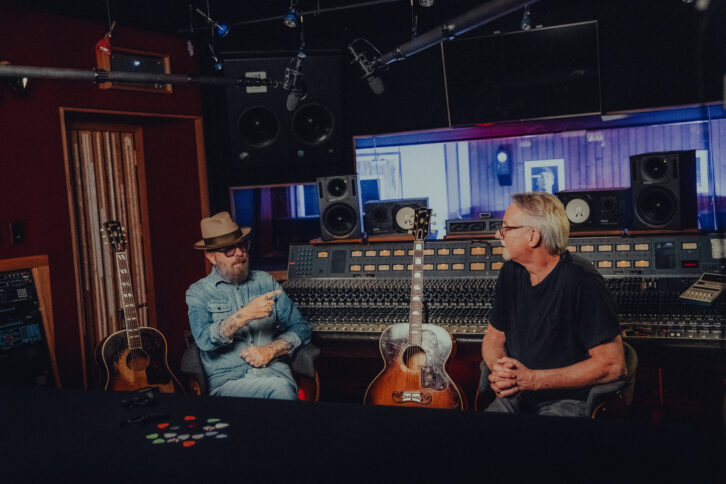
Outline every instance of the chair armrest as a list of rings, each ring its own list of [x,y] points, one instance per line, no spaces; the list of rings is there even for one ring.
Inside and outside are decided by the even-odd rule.
[[[491,371],[483,360],[480,364],[480,368],[481,372],[477,392],[480,394],[485,394],[486,392],[491,390],[490,383],[488,378],[491,373]]]
[[[607,400],[618,391],[624,388],[627,382],[627,379],[623,379],[607,383],[594,385],[588,392],[588,395],[586,403],[586,407],[590,413],[599,404]]]
[[[202,394],[207,394],[207,385],[206,376],[201,362],[200,351],[196,343],[192,341],[183,353],[181,360],[180,368],[183,374],[190,378],[195,380],[199,386]]]
[[[293,353],[290,365],[292,370],[298,374],[310,378],[315,378],[315,370],[314,361],[320,353],[320,349],[311,343],[305,345],[300,347]]]

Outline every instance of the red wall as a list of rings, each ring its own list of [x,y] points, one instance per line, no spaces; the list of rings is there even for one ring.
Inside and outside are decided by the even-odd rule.
[[[201,101],[198,87],[174,85],[172,95],[120,90],[101,90],[91,82],[33,79],[27,97],[19,98],[9,89],[0,84],[0,244],[0,259],[46,254],[49,258],[58,365],[63,386],[82,386],[82,366],[70,224],[59,107],[64,107],[201,116]],[[170,347],[170,364],[176,372],[183,345],[181,335],[188,325],[183,297],[186,286],[204,274],[204,264],[190,246],[200,237],[198,225],[202,212],[196,158],[196,146],[192,120],[144,126],[144,138],[153,264],[159,329],[166,334]],[[0,60],[10,61],[12,65],[90,69],[96,66],[94,45],[106,33],[107,25],[0,6]],[[197,58],[189,55],[186,39],[137,31],[118,25],[112,35],[114,46],[170,54],[172,74],[197,73]],[[9,224],[14,221],[23,222],[26,242],[12,245]]]

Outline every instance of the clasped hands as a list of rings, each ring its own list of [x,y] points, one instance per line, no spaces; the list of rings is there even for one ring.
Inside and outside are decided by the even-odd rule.
[[[274,357],[274,352],[271,348],[265,347],[251,346],[244,349],[240,352],[240,357],[244,358],[249,364],[257,368],[266,366]]]
[[[530,391],[535,389],[535,373],[517,360],[509,357],[501,357],[496,362],[489,376],[490,386],[496,395],[501,398],[513,396],[521,391]]]

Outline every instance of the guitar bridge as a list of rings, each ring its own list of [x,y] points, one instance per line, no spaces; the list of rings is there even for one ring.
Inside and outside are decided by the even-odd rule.
[[[429,405],[432,401],[432,396],[430,393],[426,393],[418,391],[395,391],[392,393],[393,401],[396,403],[402,404],[403,403],[416,403],[422,405]]]

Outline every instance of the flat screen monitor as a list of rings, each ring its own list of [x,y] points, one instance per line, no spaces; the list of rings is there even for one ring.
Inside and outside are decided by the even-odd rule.
[[[452,126],[474,125],[495,122],[568,115],[601,113],[601,107],[597,21],[586,22],[507,33],[457,39],[443,44],[447,92]]]

